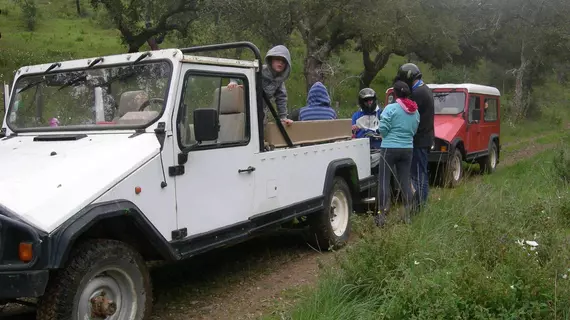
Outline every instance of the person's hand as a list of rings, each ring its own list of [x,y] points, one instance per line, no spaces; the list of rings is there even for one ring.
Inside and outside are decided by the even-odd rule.
[[[356,125],[352,125],[352,131],[355,132],[359,130],[359,127]]]
[[[286,125],[291,126],[289,125],[293,124],[294,121],[290,119],[282,119],[281,122]]]
[[[228,89],[230,90],[237,87],[238,85],[238,84],[234,82],[230,82],[227,86]]]

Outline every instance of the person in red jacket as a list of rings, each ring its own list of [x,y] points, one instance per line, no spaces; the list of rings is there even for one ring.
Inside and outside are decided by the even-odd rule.
[[[422,74],[418,66],[412,63],[407,63],[399,67],[396,79],[406,82],[411,89],[412,93],[411,98],[418,106],[418,111],[420,115],[420,124],[414,137],[413,146],[413,154],[411,172],[411,177],[414,189],[416,190],[415,199],[418,209],[422,208],[427,202],[429,193],[428,158],[428,154],[434,142],[434,102],[432,90],[422,81]]]

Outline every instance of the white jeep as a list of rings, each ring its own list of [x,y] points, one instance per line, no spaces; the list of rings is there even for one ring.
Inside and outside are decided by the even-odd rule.
[[[147,319],[152,312],[151,280],[144,261],[159,260],[181,260],[209,250],[243,241],[305,216],[320,249],[340,248],[349,238],[351,212],[376,188],[370,166],[369,139],[351,139],[351,119],[328,121],[298,122],[284,127],[279,120],[264,125],[263,104],[268,101],[261,88],[260,53],[249,41],[228,44],[117,55],[22,67],[18,70],[8,97],[0,142],[0,165],[4,168],[0,178],[0,304],[22,298],[38,298],[37,319]],[[196,53],[234,48],[251,48],[256,58],[251,61],[203,57]],[[231,79],[241,79],[244,85],[230,90],[226,86]],[[268,109],[278,118],[272,105]]]

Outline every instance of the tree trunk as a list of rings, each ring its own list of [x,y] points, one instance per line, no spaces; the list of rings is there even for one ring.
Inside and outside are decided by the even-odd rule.
[[[316,81],[324,82],[324,76],[322,72],[322,68],[323,62],[317,59],[309,53],[304,62],[304,74],[306,81],[307,93],[312,86]]]
[[[370,51],[367,47],[363,47],[362,52],[364,69],[361,76],[360,89],[366,88],[370,87],[372,82],[380,71],[385,67],[389,59],[390,55],[390,49],[383,49],[375,55],[374,61],[370,58]]]
[[[76,0],[75,2],[76,4],[76,8],[78,16],[81,16],[81,11],[80,0]]]
[[[139,52],[139,48],[141,47],[134,44],[130,43],[132,44],[128,44],[128,53],[135,53]]]
[[[525,80],[527,70],[529,66],[529,62],[526,57],[525,52],[525,45],[524,40],[521,46],[521,51],[520,60],[521,62],[519,68],[515,72],[516,77],[515,82],[515,91],[513,99],[514,113],[515,121],[519,121],[525,118],[528,107],[528,97],[527,92],[525,92]]]

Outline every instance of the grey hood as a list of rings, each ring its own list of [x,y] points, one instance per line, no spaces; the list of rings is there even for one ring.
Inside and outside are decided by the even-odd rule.
[[[291,71],[291,59],[289,50],[283,45],[277,45],[268,51],[265,57],[265,63],[267,67],[262,68],[264,72],[267,75],[271,74],[271,78],[275,81],[283,82],[289,78]],[[284,71],[280,75],[275,75],[270,66],[270,57],[282,57],[287,61],[287,65]]]

